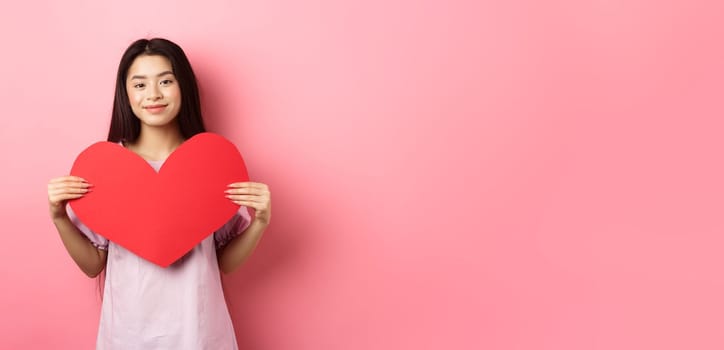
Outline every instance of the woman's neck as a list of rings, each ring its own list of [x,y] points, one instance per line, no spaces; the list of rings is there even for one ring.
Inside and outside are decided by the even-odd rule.
[[[143,158],[152,161],[164,160],[179,146],[183,143],[184,139],[177,126],[164,128],[149,127],[142,125],[138,139],[131,144],[127,144],[127,148],[134,152]]]

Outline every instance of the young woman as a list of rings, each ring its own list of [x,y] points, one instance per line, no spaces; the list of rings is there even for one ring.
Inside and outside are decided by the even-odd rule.
[[[228,273],[239,267],[255,248],[270,221],[271,205],[269,188],[263,183],[243,182],[230,184],[225,196],[242,207],[232,219],[168,268],[162,268],[141,258],[89,229],[79,221],[67,204],[68,200],[80,198],[93,189],[91,184],[79,177],[64,176],[50,180],[48,187],[50,215],[70,256],[87,276],[95,277],[105,269],[105,287],[97,343],[97,349],[237,349],[235,335],[224,299],[219,270]],[[108,141],[119,143],[144,159],[158,172],[167,157],[186,140],[205,130],[202,118],[197,83],[189,61],[181,48],[170,40],[157,38],[152,40],[141,39],[130,45],[123,55],[118,70],[114,102]],[[247,207],[255,209],[254,220],[248,215]]]

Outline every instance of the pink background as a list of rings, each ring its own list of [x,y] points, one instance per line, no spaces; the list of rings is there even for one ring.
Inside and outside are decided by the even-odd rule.
[[[246,157],[252,178],[270,184],[274,200],[274,220],[255,256],[225,283],[241,349],[724,349],[724,237],[724,186],[722,105],[724,8],[721,1],[568,0],[546,1],[260,1],[140,1],[75,1],[16,2],[0,6],[0,101],[3,107],[0,137],[2,243],[0,247],[0,349],[92,349],[95,340],[100,302],[94,281],[84,276],[68,256],[47,215],[46,180],[67,173],[75,156],[88,144],[106,138],[116,66],[125,47],[137,37],[166,36],[184,46],[200,79],[209,127],[235,142]]]

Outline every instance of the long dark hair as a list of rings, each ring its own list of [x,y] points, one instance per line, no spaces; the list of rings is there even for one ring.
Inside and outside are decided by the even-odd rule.
[[[140,134],[140,121],[134,114],[130,105],[126,87],[126,81],[129,68],[137,57],[141,55],[154,55],[166,57],[170,62],[181,92],[181,105],[178,116],[176,118],[180,128],[181,135],[186,139],[205,131],[202,117],[199,94],[197,83],[193,70],[183,50],[176,44],[166,39],[159,38],[137,40],[128,47],[122,57],[118,68],[112,114],[108,137],[108,141],[116,143],[121,141],[134,142]]]

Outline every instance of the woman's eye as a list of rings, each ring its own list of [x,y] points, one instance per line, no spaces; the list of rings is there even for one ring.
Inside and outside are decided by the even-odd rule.
[[[144,87],[146,85],[142,83],[136,83],[138,84],[134,84],[133,87],[139,89]]]
[[[163,80],[162,82],[161,80],[161,85],[168,85],[174,82],[171,80]]]

